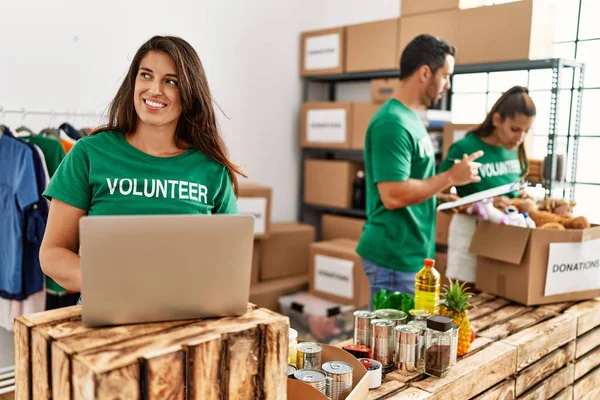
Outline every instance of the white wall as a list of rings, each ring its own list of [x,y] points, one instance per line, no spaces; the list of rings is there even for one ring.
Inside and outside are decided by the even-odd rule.
[[[111,0],[97,1],[73,0],[1,0],[0,5],[1,25],[0,38],[0,107],[66,111],[104,111],[115,93],[138,46],[154,34],[171,34],[183,37],[196,48],[205,67],[214,96],[229,119],[221,116],[221,126],[233,159],[244,167],[251,180],[271,185],[274,189],[273,220],[291,220],[296,218],[299,181],[299,108],[301,100],[301,81],[299,77],[299,36],[301,31],[399,17],[399,0],[186,0],[156,1]],[[51,118],[27,116],[24,122],[33,128],[46,126]],[[21,123],[21,115],[9,115],[4,122],[9,125]],[[94,124],[99,119],[75,120],[75,124]],[[57,117],[52,123],[62,123],[65,117]]]

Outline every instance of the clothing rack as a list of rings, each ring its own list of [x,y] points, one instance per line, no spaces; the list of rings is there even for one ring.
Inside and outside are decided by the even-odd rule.
[[[52,109],[48,110],[28,110],[24,108],[16,109],[6,109],[0,105],[0,115],[7,114],[14,114],[52,116],[82,117],[102,117],[105,115],[103,113],[89,112],[79,112],[61,111],[57,111]]]

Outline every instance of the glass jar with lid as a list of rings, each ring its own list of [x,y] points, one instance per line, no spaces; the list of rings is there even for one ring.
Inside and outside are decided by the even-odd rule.
[[[437,315],[428,318],[427,323],[426,339],[425,344],[425,374],[442,379],[448,372],[451,366],[452,335],[452,319]]]

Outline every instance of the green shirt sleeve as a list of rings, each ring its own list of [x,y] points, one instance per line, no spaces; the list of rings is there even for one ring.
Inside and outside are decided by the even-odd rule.
[[[214,214],[239,214],[237,202],[230,177],[228,171],[224,166],[222,174],[220,189],[216,196],[215,201],[215,205]]]
[[[454,159],[462,159],[465,152],[460,143],[461,142],[457,142],[452,144],[445,159],[441,162],[438,168],[438,173],[444,172],[450,169],[454,164]]]
[[[392,123],[388,122],[373,127],[370,133],[371,154],[374,182],[405,181],[410,177],[412,156],[414,147],[414,143],[411,136],[407,130],[397,123]]]
[[[51,180],[43,195],[50,200],[57,199],[77,208],[88,211],[90,207],[92,194],[89,179],[89,160],[84,141],[80,139],[73,147],[62,161]]]

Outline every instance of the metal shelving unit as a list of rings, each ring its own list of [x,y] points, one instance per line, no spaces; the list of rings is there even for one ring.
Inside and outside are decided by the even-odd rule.
[[[576,178],[583,82],[585,69],[583,63],[562,59],[542,59],[463,65],[456,65],[453,77],[462,74],[541,70],[548,69],[552,71],[549,131],[547,135],[548,141],[545,168],[550,168],[551,173],[542,183],[547,197],[555,190],[562,190],[564,196],[573,200]],[[299,220],[316,226],[320,232],[320,216],[323,212],[362,218],[366,218],[364,210],[344,209],[318,206],[304,203],[303,198],[304,172],[304,162],[308,159],[330,159],[363,162],[363,150],[309,148],[302,148],[300,171],[300,197]],[[386,78],[399,78],[399,70],[380,71],[312,76],[303,78],[303,101],[308,101],[311,84],[327,85],[327,101],[336,101],[336,85],[341,83],[363,81]],[[570,164],[570,169],[562,181],[557,181],[555,171],[558,136],[566,136],[558,131],[558,109],[560,102],[561,91],[569,91],[570,101],[568,128],[566,135],[567,143],[564,156],[565,164]],[[452,90],[440,104],[439,110],[452,110]],[[569,68],[573,70],[570,87],[561,87],[564,71]]]

